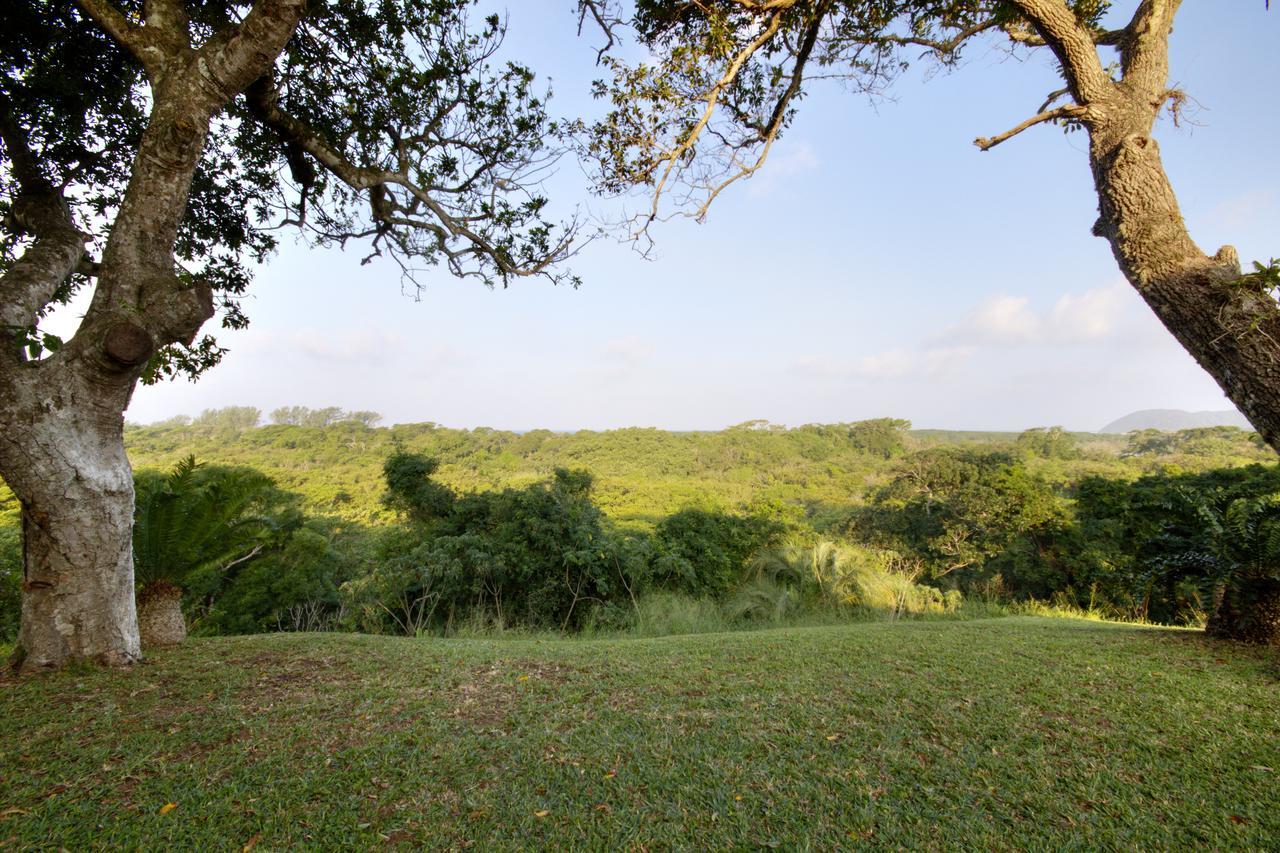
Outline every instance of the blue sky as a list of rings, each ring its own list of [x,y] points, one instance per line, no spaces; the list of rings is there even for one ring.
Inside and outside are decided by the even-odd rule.
[[[704,225],[681,219],[656,228],[656,258],[646,261],[626,245],[604,241],[589,246],[572,265],[585,282],[579,291],[528,280],[501,292],[441,276],[430,280],[419,301],[403,297],[396,269],[345,254],[289,245],[262,271],[248,302],[251,329],[225,335],[228,359],[200,382],[139,388],[127,416],[138,423],[225,405],[329,405],[380,411],[388,423],[429,421],[462,427],[594,429],[635,425],[710,430],[757,417],[791,425],[895,416],[925,427],[1016,429],[1053,424],[1092,430],[1136,408],[1229,408],[1218,388],[1173,341],[1122,279],[1106,244],[1088,233],[1097,211],[1082,135],[1038,127],[984,154],[970,140],[1009,128],[1032,113],[1057,82],[1046,56],[1019,60],[981,47],[950,74],[911,74],[874,106],[834,85],[817,86],[762,173],[723,194]],[[1280,11],[1264,12],[1261,0],[1188,0],[1173,38],[1172,80],[1200,103],[1191,126],[1158,128],[1163,154],[1194,238],[1210,252],[1230,242],[1246,260],[1280,255],[1280,161],[1277,157]],[[561,113],[593,107],[584,94],[595,75],[593,41],[577,38],[569,0],[511,5],[508,51],[552,79]],[[566,163],[552,185],[563,211],[579,203],[607,213],[610,204],[590,199],[578,167]]]

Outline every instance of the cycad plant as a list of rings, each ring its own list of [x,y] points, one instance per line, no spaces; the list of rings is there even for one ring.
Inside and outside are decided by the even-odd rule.
[[[167,474],[144,472],[135,479],[136,503],[133,543],[140,632],[145,645],[165,645],[182,641],[187,631],[180,604],[183,588],[210,586],[231,568],[246,562],[276,543],[281,526],[270,509],[282,496],[269,477],[251,469],[202,466],[189,456]]]
[[[1206,628],[1209,635],[1267,645],[1280,645],[1280,493],[1238,498],[1223,504],[1205,495],[1188,494],[1204,532],[1194,549],[1208,558],[1212,568],[1211,578],[1216,588],[1215,605]]]

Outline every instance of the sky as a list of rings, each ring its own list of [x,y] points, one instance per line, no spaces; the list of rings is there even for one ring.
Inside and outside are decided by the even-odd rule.
[[[703,225],[687,219],[660,224],[651,260],[612,239],[591,244],[570,264],[584,282],[579,290],[529,279],[500,291],[438,275],[413,299],[389,263],[360,264],[361,252],[322,251],[288,242],[261,271],[246,303],[251,328],[220,336],[231,353],[205,378],[138,388],[126,417],[139,424],[226,405],[339,407],[380,412],[386,424],[431,421],[454,427],[572,430],[646,426],[683,430],[716,429],[755,418],[788,425],[896,416],[930,428],[1013,430],[1052,425],[1091,431],[1131,411],[1148,408],[1227,409],[1232,404],[1159,323],[1121,276],[1107,244],[1089,233],[1097,212],[1083,135],[1036,127],[984,154],[970,143],[1018,124],[1060,85],[1046,56],[1015,59],[996,49],[976,49],[953,73],[911,73],[874,105],[834,84],[816,86],[762,172],[722,194]],[[1194,98],[1191,124],[1158,126],[1157,138],[1193,238],[1209,253],[1230,242],[1245,262],[1280,255],[1280,112],[1274,108],[1280,87],[1280,11],[1264,12],[1262,0],[1189,0],[1172,37],[1172,81]],[[576,36],[570,0],[530,0],[508,6],[508,52],[552,80],[555,112],[590,110],[596,39]],[[564,162],[551,185],[558,211],[616,212],[612,202],[591,198],[578,165]]]

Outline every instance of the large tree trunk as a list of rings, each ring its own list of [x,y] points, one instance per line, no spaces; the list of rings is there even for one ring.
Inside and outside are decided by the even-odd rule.
[[[1074,104],[1062,116],[1085,125],[1090,135],[1090,161],[1099,200],[1099,216],[1093,232],[1109,241],[1122,272],[1176,339],[1217,382],[1272,447],[1280,451],[1280,308],[1272,295],[1243,281],[1236,250],[1226,245],[1210,257],[1195,244],[1188,233],[1151,132],[1156,120],[1175,93],[1169,89],[1168,41],[1181,0],[1140,0],[1127,27],[1102,34],[1085,25],[1064,0],[1010,0],[1011,5],[1030,22],[1037,36],[1057,57]],[[1119,69],[1103,66],[1098,51],[1101,36],[1119,52]],[[1055,117],[1052,110],[1034,118],[1033,123]]]
[[[140,657],[135,609],[131,535],[134,507],[132,473],[123,447],[121,398],[128,390],[110,384],[93,386],[69,377],[51,387],[35,380],[42,368],[35,367],[0,382],[6,428],[0,444],[0,471],[21,502],[24,540],[24,571],[21,627],[14,661],[24,670],[51,668],[73,661],[93,661],[110,665],[129,664]]]
[[[79,0],[80,10],[143,65],[150,84],[151,111],[99,263],[92,301],[75,336],[56,352],[40,360],[27,359],[19,331],[34,327],[67,278],[81,269],[85,241],[61,192],[44,172],[38,152],[17,122],[0,122],[0,134],[20,190],[9,215],[34,242],[0,278],[0,473],[23,505],[25,572],[22,618],[17,654],[24,669],[55,667],[78,659],[125,665],[140,658],[131,547],[134,500],[131,469],[123,446],[123,412],[147,361],[162,346],[180,342],[188,345],[214,310],[209,283],[179,279],[174,249],[212,116],[270,68],[306,11],[306,0],[257,0],[243,19],[195,47],[183,3],[146,3],[142,19],[124,15],[110,2]]]
[[[1094,232],[1108,239],[1123,273],[1165,326],[1216,382],[1271,446],[1280,450],[1280,312],[1272,296],[1241,284],[1241,269],[1235,249],[1226,245],[1209,257],[1189,237],[1156,144],[1139,122],[1100,126],[1093,131],[1092,160],[1101,213]]]
[[[1165,326],[1243,412],[1268,444],[1280,451],[1280,309],[1271,294],[1243,282],[1236,250],[1226,245],[1209,257],[1191,240],[1150,130],[1164,97],[1163,88],[1148,90],[1147,97],[1119,88],[1112,99],[1091,108],[1091,162],[1100,203],[1095,233],[1108,239],[1123,273]],[[1212,615],[1210,630],[1213,635],[1262,643],[1274,643],[1280,628],[1280,582],[1255,589],[1244,581],[1236,581]]]

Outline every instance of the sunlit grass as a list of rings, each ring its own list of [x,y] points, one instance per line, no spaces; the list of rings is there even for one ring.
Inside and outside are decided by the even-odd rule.
[[[1276,739],[1280,675],[1273,652],[1210,643],[1194,632],[1025,616],[991,620],[906,621],[640,639],[401,639],[352,635],[274,635],[196,640],[125,673],[78,672],[4,683],[0,695],[0,840],[17,847],[281,848],[286,846],[495,848],[846,847],[856,844],[914,848],[1268,848],[1280,834],[1280,744]]]

